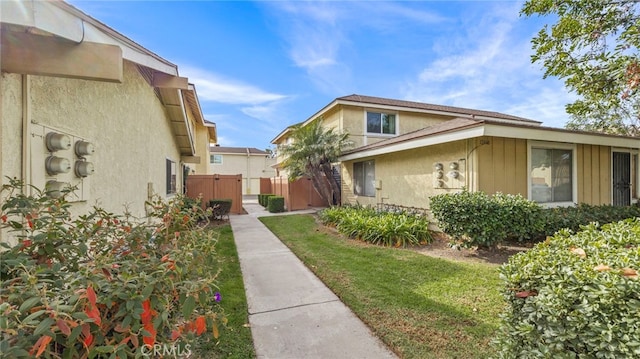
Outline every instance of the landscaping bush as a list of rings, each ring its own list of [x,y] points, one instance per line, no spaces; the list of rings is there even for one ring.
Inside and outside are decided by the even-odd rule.
[[[640,206],[615,206],[607,205],[595,206],[584,204],[570,207],[562,207],[545,209],[543,215],[543,221],[545,225],[544,231],[538,234],[538,237],[544,237],[552,235],[561,229],[567,228],[574,232],[578,231],[581,226],[594,222],[602,224],[616,222],[627,218],[640,217]]]
[[[277,213],[284,212],[285,210],[285,206],[284,197],[280,196],[270,195],[272,196],[267,197],[268,203],[267,207],[269,212],[272,213]]]
[[[451,236],[455,244],[464,247],[490,247],[506,240],[542,240],[562,229],[568,229],[574,232],[579,230],[581,226],[594,222],[602,224],[640,216],[640,206],[616,207],[608,205],[595,206],[583,204],[569,207],[544,208],[532,201],[526,199],[520,195],[513,195],[498,193],[490,196],[482,192],[472,192],[464,191],[459,193],[438,195],[431,198],[431,210],[441,230]]]
[[[457,245],[464,247],[490,247],[508,238],[528,239],[544,229],[544,223],[541,216],[542,208],[537,204],[524,198],[520,195],[514,195],[497,193],[491,197],[483,192],[474,192],[464,191],[459,193],[449,194],[443,194],[431,197],[431,210],[441,230],[451,236]]]
[[[221,297],[216,292],[216,274],[219,270],[215,252],[216,237],[198,227],[198,216],[203,215],[201,207],[186,205],[183,196],[176,196],[170,203],[158,200],[147,203],[151,220],[138,220],[127,214],[120,217],[97,207],[81,217],[72,217],[69,204],[64,197],[54,200],[41,191],[32,196],[24,194],[22,182],[11,180],[9,185],[3,185],[0,212],[0,228],[11,230],[12,240],[1,243],[3,250],[0,265],[0,353],[7,358],[44,357],[48,358],[141,357],[155,344],[167,345],[185,354],[196,337],[207,333],[218,338],[218,323],[224,322],[215,302]]]
[[[339,232],[349,237],[376,244],[396,247],[429,243],[432,239],[428,226],[429,222],[424,217],[402,213],[396,213],[378,212],[373,208],[357,206],[345,206],[343,207],[332,207],[325,209],[319,213],[319,217],[325,225],[335,226]]]
[[[266,208],[268,205],[268,201],[269,197],[276,196],[273,194],[260,194],[258,198],[259,202],[259,204]]]
[[[503,294],[508,306],[501,318],[502,324],[495,342],[500,358],[640,358],[640,280],[638,276],[640,269],[640,217],[604,225],[600,231],[595,224],[591,224],[578,233],[573,235],[564,230],[528,251],[512,257],[500,270],[504,285]]]

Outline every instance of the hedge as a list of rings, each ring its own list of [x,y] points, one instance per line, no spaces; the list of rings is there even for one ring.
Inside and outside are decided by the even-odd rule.
[[[616,207],[608,205],[595,206],[583,204],[570,207],[544,208],[538,204],[519,195],[497,193],[491,196],[482,192],[472,192],[464,191],[459,193],[438,195],[431,198],[431,211],[441,230],[451,236],[455,244],[464,247],[490,247],[506,240],[541,240],[565,228],[575,232],[583,226],[595,221],[602,224],[640,216],[640,206]]]
[[[640,282],[638,275],[640,268],[640,217],[604,225],[599,230],[595,224],[585,227],[583,231],[573,235],[564,230],[529,251],[514,256],[500,268],[501,277],[504,282],[503,295],[508,305],[502,316],[501,326],[495,343],[501,358],[640,358]]]
[[[280,196],[272,196],[274,195],[267,197],[268,199],[268,203],[267,207],[269,212],[271,213],[275,213],[284,212],[285,208],[284,203],[284,197]]]
[[[258,197],[259,204],[263,206],[263,207],[267,207],[268,205],[268,201],[269,197],[276,196],[273,194],[259,194]]]

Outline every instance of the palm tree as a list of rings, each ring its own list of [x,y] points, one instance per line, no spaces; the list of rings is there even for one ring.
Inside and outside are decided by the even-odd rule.
[[[342,149],[349,147],[353,144],[348,138],[348,134],[340,134],[331,129],[326,129],[321,126],[322,119],[318,119],[305,126],[297,125],[294,129],[291,136],[292,140],[290,144],[281,146],[279,150],[286,158],[283,162],[283,168],[289,172],[289,180],[292,181],[304,176],[310,177],[314,188],[323,199],[330,205],[336,205],[341,203],[341,192],[337,181],[333,175],[332,163],[337,161]]]

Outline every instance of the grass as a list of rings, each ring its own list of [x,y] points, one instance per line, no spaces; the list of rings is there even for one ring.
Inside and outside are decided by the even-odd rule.
[[[260,218],[292,251],[372,329],[374,333],[402,358],[486,358],[494,354],[490,344],[499,324],[498,314],[504,306],[498,290],[499,284],[497,266],[488,264],[454,262],[430,257],[408,250],[374,246],[328,233],[320,228],[312,215],[293,215]]]
[[[222,269],[218,278],[219,289],[222,296],[220,304],[228,321],[226,327],[221,327],[219,341],[202,341],[198,348],[199,357],[208,358],[234,358],[243,359],[256,358],[248,318],[248,309],[241,271],[231,227],[226,225],[211,229],[219,233],[219,238],[216,248]]]

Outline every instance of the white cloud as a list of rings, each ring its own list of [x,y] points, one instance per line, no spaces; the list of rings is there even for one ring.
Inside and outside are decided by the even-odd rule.
[[[282,37],[288,46],[289,56],[295,65],[305,70],[312,83],[323,92],[331,94],[349,92],[353,87],[353,74],[347,56],[356,50],[350,40],[351,31],[365,29],[376,32],[386,32],[393,31],[402,33],[408,22],[421,25],[439,23],[447,20],[436,13],[418,9],[410,3],[343,1],[308,2],[286,1],[275,1],[266,3],[278,21]]]
[[[248,104],[253,105],[283,100],[288,96],[269,92],[238,80],[231,79],[218,74],[188,66],[179,66],[180,74],[189,78],[189,81],[195,84],[199,99],[202,101],[210,101],[229,104]]]
[[[497,111],[541,121],[547,126],[562,127],[568,118],[563,106],[574,99],[569,95],[559,80],[551,78],[543,80],[541,70],[530,63],[531,47],[529,33],[519,36],[525,23],[519,18],[516,6],[497,8],[503,4],[496,6],[496,12],[485,8],[483,15],[465,20],[465,33],[455,32],[445,34],[434,47],[440,56],[426,65],[415,78],[407,82],[403,92],[406,99],[424,102],[479,109]],[[443,43],[457,44],[455,47],[446,47]]]

